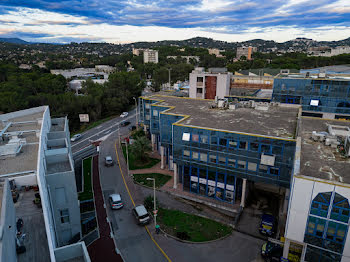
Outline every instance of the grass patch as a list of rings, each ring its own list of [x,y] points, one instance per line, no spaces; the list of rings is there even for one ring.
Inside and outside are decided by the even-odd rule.
[[[84,185],[83,192],[79,193],[79,200],[82,201],[86,200],[93,199],[92,184],[92,180],[91,175],[92,177],[91,171],[92,173],[92,157],[83,160],[83,173]]]
[[[149,187],[153,187],[153,181],[148,181],[147,178],[155,178],[155,184],[156,188],[160,188],[161,187],[168,182],[171,178],[171,176],[158,173],[149,173],[145,174],[133,174],[134,180],[136,182]]]
[[[232,233],[232,229],[231,227],[209,219],[190,214],[185,213],[177,210],[172,210],[160,208],[157,217],[157,221],[163,230],[167,233],[181,239],[190,241],[195,242],[201,242],[213,240],[223,237]]]
[[[142,162],[138,160],[136,160],[135,156],[132,154],[130,149],[128,150],[129,154],[129,169],[132,170],[141,169],[150,168],[157,164],[161,160],[153,158],[147,156],[146,160]],[[123,145],[122,147],[123,153],[125,159],[126,161],[126,146]]]

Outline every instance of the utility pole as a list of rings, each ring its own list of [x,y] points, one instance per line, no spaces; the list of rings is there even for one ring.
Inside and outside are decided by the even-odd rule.
[[[153,180],[153,186],[154,196],[153,200],[154,204],[154,224],[155,228],[157,228],[156,225],[157,227],[156,216],[157,218],[156,202],[156,197],[155,182],[155,178],[146,178],[146,180]]]
[[[169,90],[171,87],[171,70],[173,69],[169,68],[167,69],[169,73]]]
[[[127,175],[129,175],[129,164],[128,149],[128,141],[126,141],[126,149],[127,163]]]

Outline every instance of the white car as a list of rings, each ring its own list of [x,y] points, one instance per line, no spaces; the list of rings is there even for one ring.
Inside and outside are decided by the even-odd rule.
[[[128,116],[128,112],[124,112],[119,116],[122,118],[124,118]]]
[[[71,142],[75,142],[76,141],[82,137],[82,134],[76,134],[71,138]]]
[[[111,194],[109,197],[109,202],[112,209],[119,209],[123,207],[123,204],[120,194]]]

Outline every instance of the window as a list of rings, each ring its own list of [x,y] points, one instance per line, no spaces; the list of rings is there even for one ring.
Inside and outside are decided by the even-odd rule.
[[[146,120],[150,120],[150,115],[146,115]]]
[[[185,141],[190,141],[190,133],[183,133],[182,140]]]
[[[348,223],[349,217],[349,210],[350,212],[349,204],[348,200],[340,195],[336,193],[335,193],[332,210],[331,213],[331,219],[337,220],[346,223]]]
[[[203,83],[203,77],[197,77],[197,82],[199,82]]]
[[[273,154],[276,155],[281,155],[282,153],[282,147],[280,146],[273,146],[272,151]]]
[[[202,94],[203,92],[203,88],[197,88],[197,94]]]
[[[240,141],[239,144],[239,148],[242,149],[247,149],[247,142],[243,141]]]
[[[234,140],[229,140],[229,147],[232,148],[236,148],[238,144],[238,142]]]
[[[257,169],[257,164],[255,163],[248,162],[248,170],[251,171],[256,171]]]
[[[62,209],[64,210],[60,210],[60,215],[61,223],[69,223],[69,213],[68,209]]]
[[[216,163],[217,156],[215,155],[210,154],[209,157],[209,162],[212,163]]]
[[[200,153],[200,161],[205,162],[207,162],[207,154],[203,153]]]
[[[326,193],[320,193],[316,196],[312,202],[310,213],[314,215],[320,216],[323,217],[327,217],[329,205],[330,205],[331,193],[332,192],[328,192]]]
[[[262,144],[261,145],[261,152],[270,153],[270,145]]]
[[[253,142],[251,142],[250,145],[250,150],[253,151],[258,151],[259,147],[259,143]]]
[[[246,167],[246,161],[238,160],[237,163],[237,167],[243,169],[247,168]]]
[[[279,168],[271,167],[270,168],[270,174],[273,175],[279,175]]]
[[[236,164],[236,160],[234,159],[228,158],[228,166],[235,167]]]
[[[195,142],[199,142],[199,135],[197,134],[192,134],[192,141]]]
[[[153,110],[153,116],[157,117],[158,115],[158,111],[157,110]]]
[[[217,137],[213,136],[212,138],[211,136],[211,144],[213,145],[217,145]]]
[[[183,156],[186,157],[190,157],[190,151],[188,150],[183,150]]]
[[[208,136],[206,135],[201,135],[200,137],[201,143],[206,144],[208,143]]]
[[[219,156],[218,159],[219,164],[225,165],[226,163],[226,158],[221,156]]]
[[[194,159],[198,159],[199,157],[199,153],[197,152],[192,152],[192,158]]]
[[[259,168],[259,172],[263,173],[267,173],[268,169],[268,166],[264,165],[261,165],[260,163]]]
[[[227,144],[227,139],[221,138],[219,139],[219,143],[221,146],[225,146],[226,148]]]

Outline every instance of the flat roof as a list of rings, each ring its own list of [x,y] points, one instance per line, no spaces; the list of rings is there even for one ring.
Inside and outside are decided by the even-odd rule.
[[[158,95],[155,95],[147,99],[163,100],[158,105],[175,107],[166,113],[185,115],[189,115],[189,117],[180,123],[186,125],[200,127],[206,129],[216,129],[228,131],[275,137],[287,139],[294,139],[297,125],[297,119],[300,108],[300,105],[280,104],[270,104],[267,111],[250,108],[222,109],[220,108],[209,108],[215,100],[192,99]]]
[[[350,127],[350,121],[328,120],[318,118],[302,117],[300,129],[300,135],[302,140],[301,151],[300,174],[303,175],[323,179],[335,182],[348,183],[350,184],[350,158],[346,158],[341,155],[336,148],[326,146],[324,142],[317,141],[315,142],[311,137],[313,131],[320,132],[328,132],[328,125],[334,125]]]
[[[0,122],[0,131],[4,129],[9,122],[12,125],[5,131],[5,135],[9,138],[4,141],[0,141],[0,151],[1,155],[0,160],[0,175],[36,170],[39,144],[39,138],[36,134],[41,131],[41,121],[37,120],[42,120],[44,111],[45,111],[46,107],[41,107],[34,109],[30,109],[1,115]],[[13,141],[12,145],[9,141]],[[15,154],[19,149],[19,153]]]
[[[321,80],[348,81],[350,80],[350,74],[326,74],[325,77],[319,77],[318,74],[310,74],[309,78],[308,76],[307,78],[305,73],[291,73],[289,74],[280,74],[276,76],[276,78],[285,79],[306,79],[317,80]]]

